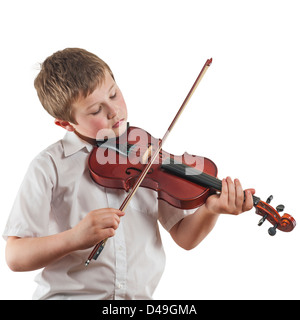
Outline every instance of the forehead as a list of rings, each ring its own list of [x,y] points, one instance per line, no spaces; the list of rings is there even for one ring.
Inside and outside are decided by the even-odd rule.
[[[81,94],[79,96],[77,100],[73,102],[72,106],[76,109],[81,108],[87,109],[97,103],[101,103],[107,96],[115,85],[115,81],[114,80],[108,71],[105,71],[105,76],[103,80],[99,82],[94,91],[85,97]]]

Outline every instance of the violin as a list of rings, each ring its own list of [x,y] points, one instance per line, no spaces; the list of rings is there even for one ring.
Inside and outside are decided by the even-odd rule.
[[[217,178],[217,167],[213,161],[204,157],[192,155],[186,152],[182,155],[173,155],[163,150],[162,146],[197,86],[213,60],[211,59],[206,62],[194,84],[163,138],[158,140],[141,128],[128,126],[126,132],[117,137],[97,140],[97,144],[89,154],[88,165],[92,179],[98,184],[104,187],[122,189],[126,190],[128,194],[119,209],[123,212],[139,186],[151,189],[157,192],[157,199],[165,201],[176,208],[185,209],[194,209],[201,206],[211,194],[222,191],[222,181]],[[280,216],[279,212],[284,211],[284,205],[278,205],[275,210],[270,204],[273,196],[269,197],[265,202],[253,195],[253,204],[258,215],[262,216],[258,223],[259,227],[267,220],[273,225],[267,230],[271,236],[275,235],[277,229],[284,232],[290,232],[296,227],[296,221],[292,216],[286,213]],[[104,248],[107,238],[95,246],[86,263],[86,267],[92,259],[96,260]]]

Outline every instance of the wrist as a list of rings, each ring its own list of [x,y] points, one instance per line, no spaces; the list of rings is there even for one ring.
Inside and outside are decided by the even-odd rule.
[[[72,228],[68,230],[67,230],[62,233],[63,239],[62,243],[63,243],[65,247],[69,254],[70,253],[74,251],[79,250],[80,250],[80,244],[78,240],[78,237],[76,228]]]
[[[208,201],[207,200],[203,206],[204,207],[203,210],[204,210],[206,214],[214,216],[219,216],[221,212],[220,213],[218,209],[217,211],[217,207],[215,206],[210,205]]]

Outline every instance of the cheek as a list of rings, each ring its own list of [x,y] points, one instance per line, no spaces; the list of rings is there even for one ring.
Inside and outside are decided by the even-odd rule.
[[[125,116],[126,120],[128,116],[127,112],[127,108],[125,102],[121,105],[121,110],[120,111],[123,116]]]
[[[127,109],[125,101],[123,96],[122,93],[118,102],[118,104],[120,108],[120,110],[121,108],[123,112],[127,112]]]
[[[105,128],[107,127],[107,123],[106,119],[100,119],[94,118],[96,119],[91,119],[88,124],[87,129],[92,131],[94,132],[98,132],[100,129]]]
[[[87,122],[86,118],[85,121],[81,121],[79,125],[76,128],[77,131],[83,135],[92,138],[96,138],[97,134],[99,130],[106,127],[106,120],[104,119],[99,119],[96,117],[94,118],[90,118]]]

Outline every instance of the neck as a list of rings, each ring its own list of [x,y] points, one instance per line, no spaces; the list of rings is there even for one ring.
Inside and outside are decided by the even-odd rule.
[[[96,145],[96,139],[91,138],[83,135],[79,133],[79,132],[75,130],[76,131],[74,131],[77,136],[81,139],[89,143],[94,146]]]
[[[217,178],[207,174],[194,168],[184,164],[175,162],[174,159],[168,158],[166,164],[162,164],[161,167],[165,170],[171,173],[182,177],[187,180],[202,186],[213,189],[217,191],[222,191],[222,181]],[[256,205],[261,199],[253,195],[253,204]]]

